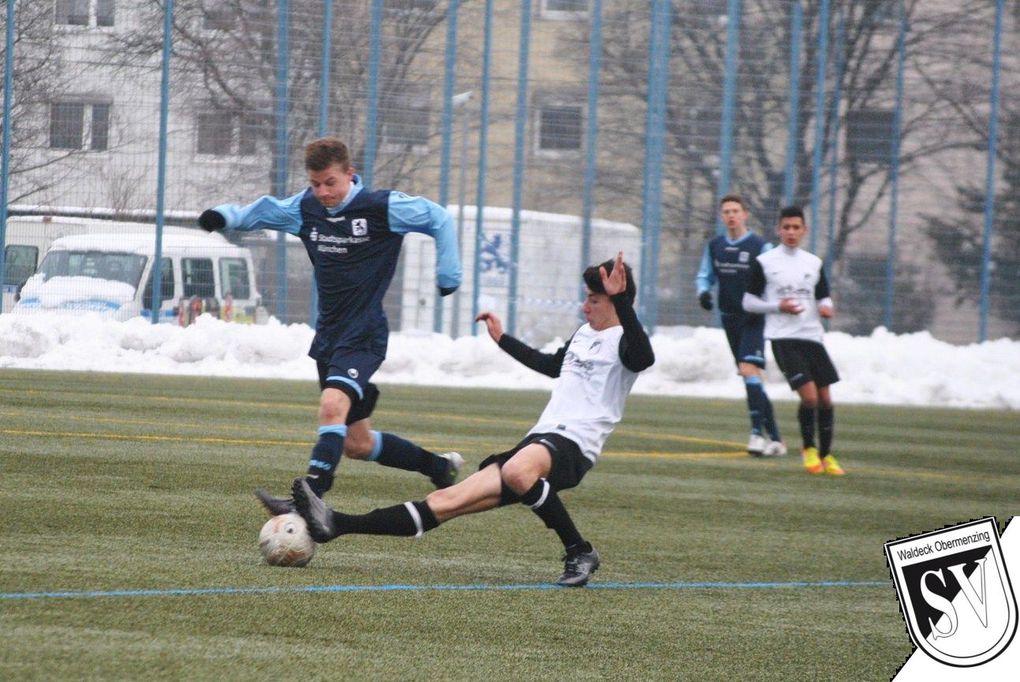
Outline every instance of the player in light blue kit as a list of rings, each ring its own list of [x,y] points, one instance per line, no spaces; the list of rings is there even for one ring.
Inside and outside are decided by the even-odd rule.
[[[786,447],[781,438],[771,402],[764,389],[763,378],[765,364],[764,343],[764,319],[762,315],[745,312],[742,306],[742,299],[747,285],[749,268],[758,255],[769,250],[772,246],[761,237],[749,231],[746,225],[749,214],[742,198],[731,193],[720,200],[720,215],[727,232],[711,239],[706,246],[696,280],[699,303],[706,310],[713,310],[711,290],[718,281],[720,318],[740,374],[744,380],[751,426],[747,450],[752,456],[780,456],[786,454]]]
[[[454,223],[447,210],[427,199],[387,190],[367,191],[351,164],[347,146],[335,138],[321,138],[305,145],[305,162],[310,187],[286,199],[264,196],[245,206],[224,204],[202,212],[198,224],[205,230],[276,230],[296,235],[302,240],[313,266],[318,295],[318,322],[309,354],[317,363],[320,385],[318,440],[312,451],[306,476],[312,491],[319,497],[331,488],[341,455],[426,474],[438,489],[452,485],[464,461],[458,453],[434,454],[396,435],[371,430],[369,419],[380,393],[370,380],[385,358],[389,331],[382,300],[393,277],[405,233],[418,232],[435,238],[437,283],[441,296],[452,294],[460,285],[462,277]],[[292,498],[277,498],[260,489],[255,494],[272,515],[293,511]]]

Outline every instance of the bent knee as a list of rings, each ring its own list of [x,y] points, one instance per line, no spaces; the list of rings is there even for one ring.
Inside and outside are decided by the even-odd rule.
[[[501,468],[501,478],[503,483],[517,494],[522,494],[534,486],[539,477],[537,473],[529,467],[511,466],[512,460]]]
[[[376,447],[376,436],[371,430],[356,428],[350,428],[348,432],[347,436],[344,442],[344,455],[353,459],[364,460],[370,458],[375,451]]]

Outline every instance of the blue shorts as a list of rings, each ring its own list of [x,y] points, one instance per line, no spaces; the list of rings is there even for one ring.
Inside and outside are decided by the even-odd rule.
[[[739,312],[735,313],[721,313],[721,320],[732,353],[737,363],[745,362],[764,369],[766,365],[764,350],[764,327],[765,321],[763,315]]]
[[[384,360],[384,356],[369,351],[341,348],[334,351],[328,362],[317,361],[321,389],[334,388],[341,390],[349,396],[353,405],[364,398],[371,378]]]

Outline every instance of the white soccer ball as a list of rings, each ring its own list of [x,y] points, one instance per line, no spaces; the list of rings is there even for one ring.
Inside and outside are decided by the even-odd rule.
[[[259,547],[262,555],[267,563],[274,566],[297,567],[305,566],[313,558],[316,548],[316,544],[308,533],[306,522],[301,516],[295,513],[287,513],[270,518],[261,529],[259,539]]]

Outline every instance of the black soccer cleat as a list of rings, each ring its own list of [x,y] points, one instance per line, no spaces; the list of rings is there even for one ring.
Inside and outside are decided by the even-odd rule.
[[[439,489],[450,487],[456,482],[460,471],[464,464],[464,459],[458,452],[448,452],[437,456],[441,459],[445,461],[445,466],[441,472],[430,477],[431,482]]]
[[[295,507],[293,498],[280,498],[272,496],[265,489],[259,488],[255,490],[255,495],[266,510],[273,516],[295,512]]]
[[[333,511],[311,489],[305,477],[299,477],[294,480],[292,487],[293,498],[296,511],[306,522],[310,536],[318,543],[324,543],[336,538],[339,534],[334,524]]]
[[[565,563],[564,572],[557,581],[558,585],[568,587],[582,587],[587,584],[591,576],[600,567],[600,558],[598,552],[588,543],[584,543],[576,549],[569,549],[564,557]]]

